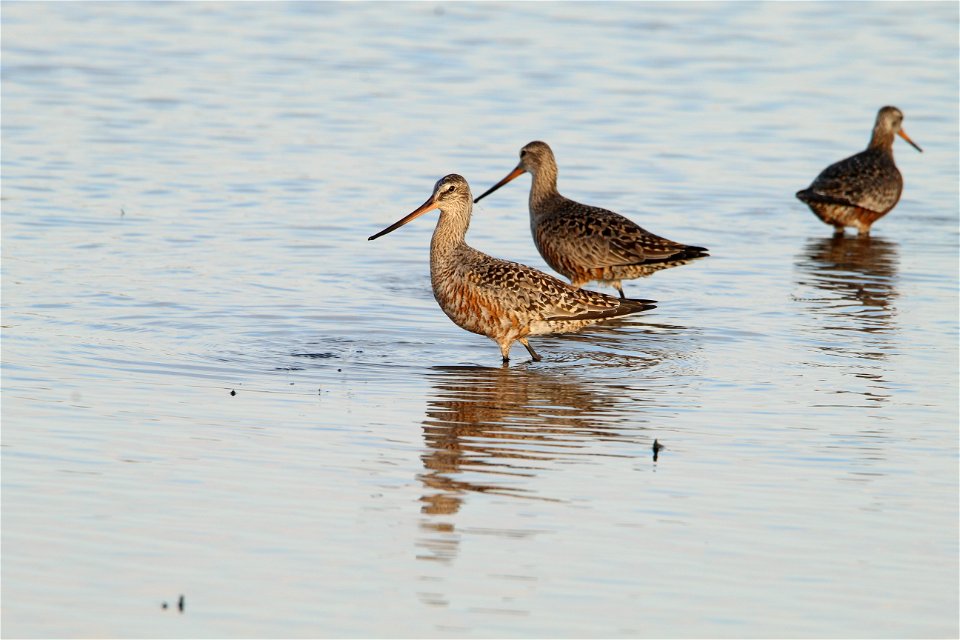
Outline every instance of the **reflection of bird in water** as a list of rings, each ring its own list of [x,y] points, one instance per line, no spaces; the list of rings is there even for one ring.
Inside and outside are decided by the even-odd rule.
[[[803,274],[797,279],[800,286],[812,286],[822,291],[836,295],[840,298],[817,299],[818,302],[832,302],[833,304],[817,305],[828,313],[843,313],[849,309],[851,301],[864,307],[886,309],[897,295],[895,283],[898,270],[898,260],[897,245],[893,242],[877,238],[832,236],[834,237],[811,239],[797,260],[797,268]],[[889,322],[890,314],[886,313],[881,316],[885,322]],[[873,330],[865,326],[863,330]]]
[[[597,440],[628,439],[608,425],[619,416],[615,399],[599,394],[589,384],[570,376],[552,376],[536,370],[453,366],[434,368],[430,375],[433,391],[423,425],[424,437],[428,450],[422,457],[425,470],[419,478],[425,487],[422,512],[431,516],[451,515],[458,511],[467,492],[492,493],[545,500],[552,498],[530,491],[527,479],[537,476],[556,461],[583,455],[601,455],[591,449]],[[450,548],[453,525],[430,520],[423,526],[440,536],[424,543],[433,553],[432,559],[450,559],[456,552]]]
[[[542,463],[560,457],[574,455],[589,444],[578,440],[596,437],[616,437],[616,433],[603,426],[599,416],[613,414],[610,399],[599,397],[580,381],[530,370],[465,366],[461,367],[436,367],[433,375],[434,391],[424,422],[424,438],[431,450],[422,458],[428,471],[422,478],[426,485],[448,491],[493,491],[521,495],[524,490],[509,486],[509,476],[535,476]],[[500,476],[498,484],[458,481],[446,476],[468,470]]]
[[[882,363],[895,347],[888,334],[896,329],[894,300],[898,297],[896,284],[898,269],[897,243],[867,236],[834,237],[811,239],[796,259],[797,283],[803,289],[814,287],[814,295],[801,294],[795,298],[809,313],[809,331],[804,331],[804,340],[811,340],[811,351],[825,369],[817,385],[828,395],[831,406],[845,400],[850,406],[867,407],[886,400],[892,394],[885,379],[887,366]]]
[[[822,332],[816,347],[818,352],[872,361],[885,360],[890,347],[889,341],[883,334],[893,329],[895,310],[890,306],[898,294],[895,284],[898,268],[897,244],[868,236],[850,237],[835,236],[810,240],[804,251],[797,258],[797,268],[801,273],[797,283],[803,287],[811,286],[829,295],[825,297],[799,297],[798,302],[813,302],[809,309],[816,317],[816,326],[834,337],[824,342]],[[860,395],[871,401],[879,401],[888,397],[883,370],[877,367],[851,364],[847,372],[854,377],[868,382],[866,387],[858,392],[846,382],[836,389]],[[850,340],[851,335],[863,335],[865,340]]]
[[[872,224],[891,210],[899,201],[903,185],[902,177],[894,162],[893,153],[894,136],[898,135],[918,150],[923,151],[907,135],[902,128],[903,114],[897,107],[885,106],[878,112],[869,145],[864,151],[833,164],[824,169],[808,188],[797,192],[796,196],[808,205],[823,222],[834,226],[836,235],[843,235],[846,226],[857,227],[859,235],[868,235]]]

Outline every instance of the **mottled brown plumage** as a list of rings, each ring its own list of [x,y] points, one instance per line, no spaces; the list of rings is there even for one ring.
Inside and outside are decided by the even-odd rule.
[[[489,337],[498,344],[504,361],[508,361],[510,347],[515,340],[524,345],[534,360],[541,360],[526,339],[531,335],[572,332],[603,319],[644,311],[654,307],[652,300],[622,299],[576,288],[528,266],[491,257],[467,245],[465,240],[472,209],[470,187],[463,177],[452,173],[438,181],[430,198],[417,209],[396,223],[369,238],[374,239],[392,231],[428,211],[439,208],[441,212],[431,243],[431,279],[435,298],[448,317],[463,329]]]
[[[868,235],[871,225],[891,210],[898,202],[902,191],[903,183],[901,174],[894,162],[893,151],[894,135],[899,135],[918,150],[923,151],[902,130],[903,113],[895,107],[885,106],[879,110],[868,147],[862,152],[833,164],[824,169],[807,189],[797,192],[796,197],[805,203],[824,223],[834,226],[836,234],[842,235],[846,226],[857,227],[859,235]]]
[[[474,203],[527,171],[532,175],[529,205],[531,228],[535,244],[544,260],[555,270],[570,279],[574,286],[579,287],[591,281],[597,281],[614,287],[624,297],[620,280],[642,277],[662,269],[680,265],[708,254],[706,248],[681,244],[648,232],[624,216],[608,210],[579,203],[563,197],[557,190],[557,165],[551,149],[545,142],[533,141],[520,150],[520,162],[510,174],[478,197]]]

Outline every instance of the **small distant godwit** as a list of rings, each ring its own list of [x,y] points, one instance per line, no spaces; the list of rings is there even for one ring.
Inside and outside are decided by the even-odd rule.
[[[868,147],[864,151],[831,165],[824,169],[807,189],[797,192],[796,197],[806,203],[810,208],[824,223],[834,226],[836,235],[842,235],[846,226],[857,227],[859,235],[869,235],[870,226],[890,211],[897,204],[902,192],[903,182],[901,174],[894,162],[893,153],[894,134],[898,135],[922,153],[921,148],[909,138],[902,128],[903,113],[894,106],[885,106],[879,110]]]
[[[514,341],[520,341],[535,362],[541,359],[528,342],[527,336],[571,332],[604,319],[630,314],[654,308],[653,300],[619,299],[599,293],[578,289],[528,266],[491,257],[466,245],[465,238],[472,211],[471,192],[467,182],[461,175],[451,174],[437,181],[430,199],[399,221],[368,238],[373,240],[402,226],[428,211],[439,208],[441,212],[432,238],[430,257],[432,288],[439,306],[453,322],[465,330],[489,337],[499,345],[504,363],[508,361],[510,348]]]
[[[546,143],[534,140],[520,150],[520,161],[512,172],[473,201],[476,202],[527,171],[532,175],[529,205],[531,228],[536,247],[546,262],[555,270],[568,278],[576,288],[594,280],[612,286],[625,298],[620,280],[642,277],[665,268],[677,266],[707,255],[707,248],[681,244],[653,234],[623,216],[608,210],[579,203],[563,197],[557,190],[557,165],[552,151]]]

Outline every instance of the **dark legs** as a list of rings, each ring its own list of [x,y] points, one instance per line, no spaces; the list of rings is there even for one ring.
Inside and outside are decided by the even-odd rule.
[[[541,362],[541,357],[537,354],[528,342],[526,338],[518,338],[518,340],[527,350],[533,361]],[[502,362],[506,364],[509,362],[509,352],[512,341],[507,342],[498,343],[500,347],[502,356]]]
[[[526,348],[530,355],[533,361],[537,361],[537,362],[541,361],[541,357],[536,353],[532,347],[528,342],[526,338],[520,338],[519,341]]]

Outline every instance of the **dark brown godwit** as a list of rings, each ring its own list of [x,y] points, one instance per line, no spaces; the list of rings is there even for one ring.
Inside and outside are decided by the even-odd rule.
[[[440,215],[431,242],[430,260],[432,288],[439,306],[453,322],[465,330],[489,337],[499,345],[504,363],[508,361],[510,348],[514,341],[519,341],[536,362],[541,359],[528,342],[527,336],[571,332],[604,319],[630,314],[654,308],[653,300],[621,299],[576,288],[528,266],[491,257],[467,245],[465,239],[472,211],[471,192],[467,182],[461,175],[451,174],[437,181],[430,199],[399,221],[368,238],[373,240],[402,226],[428,211],[440,208]]]
[[[532,175],[529,205],[531,228],[535,244],[542,257],[554,270],[568,278],[576,288],[594,280],[612,286],[625,298],[620,280],[642,277],[665,268],[677,266],[707,255],[707,248],[681,244],[650,233],[625,217],[609,210],[582,204],[566,198],[557,191],[557,165],[552,151],[546,143],[534,140],[521,149],[519,163],[512,172],[473,201],[476,202],[527,171]]]
[[[868,147],[864,151],[833,164],[824,169],[808,188],[796,193],[797,198],[806,203],[810,208],[824,223],[834,226],[836,235],[842,235],[846,226],[857,227],[859,235],[868,235],[872,224],[889,212],[898,202],[902,192],[903,182],[901,174],[894,162],[893,152],[894,134],[898,135],[922,153],[921,148],[909,138],[902,128],[903,113],[894,106],[885,106],[879,110]]]

